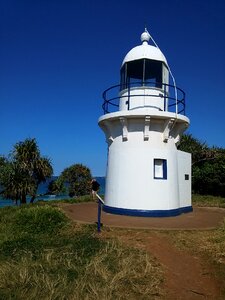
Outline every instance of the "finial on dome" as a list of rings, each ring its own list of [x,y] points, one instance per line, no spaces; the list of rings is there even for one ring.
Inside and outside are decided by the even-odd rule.
[[[141,35],[141,39],[142,43],[147,42],[148,43],[151,37],[146,27],[145,26],[145,30]]]

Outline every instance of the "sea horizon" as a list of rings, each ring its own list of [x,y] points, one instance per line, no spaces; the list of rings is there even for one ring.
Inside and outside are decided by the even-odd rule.
[[[41,183],[38,187],[37,193],[37,197],[36,197],[34,202],[36,202],[42,200],[46,201],[57,200],[68,199],[70,198],[68,194],[64,194],[58,195],[48,194],[48,187],[49,183],[53,180],[55,180],[59,177],[57,176],[53,176],[49,178],[48,178],[45,183]],[[10,199],[6,199],[1,196],[0,197],[0,208],[8,206],[17,206],[15,201]],[[105,177],[101,177],[95,176],[93,177],[99,182],[100,186],[99,194],[104,195],[105,191]],[[28,204],[31,197],[28,196],[27,198],[27,202]]]

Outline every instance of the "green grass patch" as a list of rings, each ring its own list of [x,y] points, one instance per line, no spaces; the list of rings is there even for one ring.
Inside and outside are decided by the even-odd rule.
[[[82,203],[95,201],[98,199],[93,200],[92,196],[88,195],[83,195],[85,196],[81,196],[72,198],[57,200],[52,200],[48,201],[42,200],[41,199],[36,202],[36,204],[40,205],[43,204],[48,203],[49,205],[53,205],[61,203],[70,203],[68,204]],[[104,199],[104,195],[100,195],[102,199]]]
[[[96,226],[74,224],[56,207],[46,204],[40,205],[36,204],[18,208],[1,208],[0,213],[0,299],[92,299],[158,299],[162,293],[160,289],[163,277],[160,267],[157,262],[143,251],[126,247],[113,239],[104,239],[96,233]]]
[[[13,229],[19,233],[24,232],[34,235],[39,234],[47,234],[56,233],[68,222],[66,217],[59,210],[53,209],[48,206],[37,206],[35,207],[24,207],[16,212],[14,221],[12,224]]]
[[[225,208],[225,198],[213,196],[207,195],[202,195],[194,194],[193,193],[192,198],[193,205],[201,207],[218,207]]]

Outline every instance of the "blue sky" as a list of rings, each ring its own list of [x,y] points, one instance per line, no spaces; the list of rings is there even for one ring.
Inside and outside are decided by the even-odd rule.
[[[103,133],[97,125],[98,118],[102,115],[102,92],[107,88],[119,82],[119,73],[121,62],[128,51],[140,43],[140,35],[143,31],[145,24],[168,60],[178,86],[186,92],[186,115],[190,118],[191,124],[189,131],[196,137],[210,145],[225,147],[225,0],[197,0],[181,1],[176,0],[142,1],[123,0],[119,1],[61,0],[18,1],[9,0],[0,2],[0,101],[1,105],[0,116],[0,154],[7,155],[15,143],[29,137],[36,137],[42,154],[51,157],[55,175],[74,163],[82,163],[89,166],[94,176],[105,176],[107,146]]]

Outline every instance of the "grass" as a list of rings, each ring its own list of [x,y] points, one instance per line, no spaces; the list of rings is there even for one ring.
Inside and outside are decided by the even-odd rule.
[[[225,208],[225,198],[221,197],[212,196],[208,195],[202,195],[194,194],[193,193],[192,198],[193,205],[201,207],[218,207]]]
[[[42,204],[48,203],[50,205],[57,206],[57,204],[64,203],[73,204],[78,203],[82,203],[95,201],[98,199],[93,200],[92,196],[88,195],[83,195],[85,196],[81,196],[72,198],[56,200],[48,200],[50,201],[42,200],[43,199],[38,200],[35,204],[41,205]],[[100,195],[102,199],[104,199],[104,195]]]
[[[224,282],[225,274],[225,218],[223,222],[218,229],[205,231],[182,231],[164,232],[165,235],[169,236],[175,246],[182,250],[188,251],[190,253],[194,255],[192,256],[198,255],[202,257],[204,262],[208,263],[209,265],[213,266],[213,272],[215,277],[220,281],[221,287],[222,292],[225,300],[225,280]]]
[[[192,201],[194,206],[205,207],[218,207],[225,208],[225,198],[221,197],[212,196],[208,195],[203,195],[193,194],[192,197]],[[71,204],[76,203],[80,203],[93,201],[92,197],[89,195],[84,195],[86,196],[81,196],[79,197],[66,199],[58,200],[54,200],[48,201],[48,204],[51,205],[53,204],[54,205],[58,203],[69,203]],[[45,201],[39,200],[38,203],[40,204],[43,202],[47,202]],[[101,195],[102,198],[105,198],[103,197],[105,196]]]
[[[30,205],[19,208],[15,207],[1,208],[0,213],[0,299],[92,299],[159,299],[163,293],[160,288],[163,278],[162,272],[158,263],[143,251],[124,246],[114,239],[105,239],[97,234],[95,226],[80,225],[72,224],[69,220],[58,208],[43,203],[39,205]]]
[[[50,201],[43,200],[41,199],[36,202],[36,204],[42,204],[43,202],[46,203],[46,201],[49,205],[53,204],[62,203],[71,203],[69,204],[78,203],[89,202],[93,201],[92,197],[89,195],[83,195],[85,196],[81,196],[72,198],[56,200],[48,200]]]
[[[35,204],[18,207],[8,207],[0,209],[0,299],[36,299],[85,299],[159,299],[163,298],[162,284],[163,280],[163,273],[160,266],[146,251],[122,244],[111,235],[97,235],[95,226],[74,224],[57,208],[60,202],[74,203],[91,201],[90,196],[60,201],[39,202]],[[225,220],[219,229],[210,231],[177,231],[161,233],[170,237],[176,246],[197,255],[201,255],[215,266],[217,278],[225,278]],[[209,206],[224,207],[225,199],[216,197],[193,195],[193,204],[197,206]],[[107,229],[102,229],[105,234]]]
[[[224,272],[225,270],[225,219],[223,223],[219,228],[215,230],[205,231],[178,231],[171,233],[169,233],[174,242],[179,248],[184,249],[189,249],[194,252],[197,252],[202,254],[206,254],[210,260],[219,265],[220,264],[224,266]]]
[[[167,233],[173,241],[176,246],[184,250],[189,251],[194,254],[198,254],[204,257],[204,259],[214,266],[215,268],[216,275],[220,278],[223,283],[224,297],[225,295],[225,284],[224,280],[225,276],[225,218],[223,222],[218,229],[207,231],[179,231],[167,232]],[[194,194],[192,197],[193,203],[194,206],[205,207],[216,207],[225,208],[225,198],[206,195],[198,195]]]

